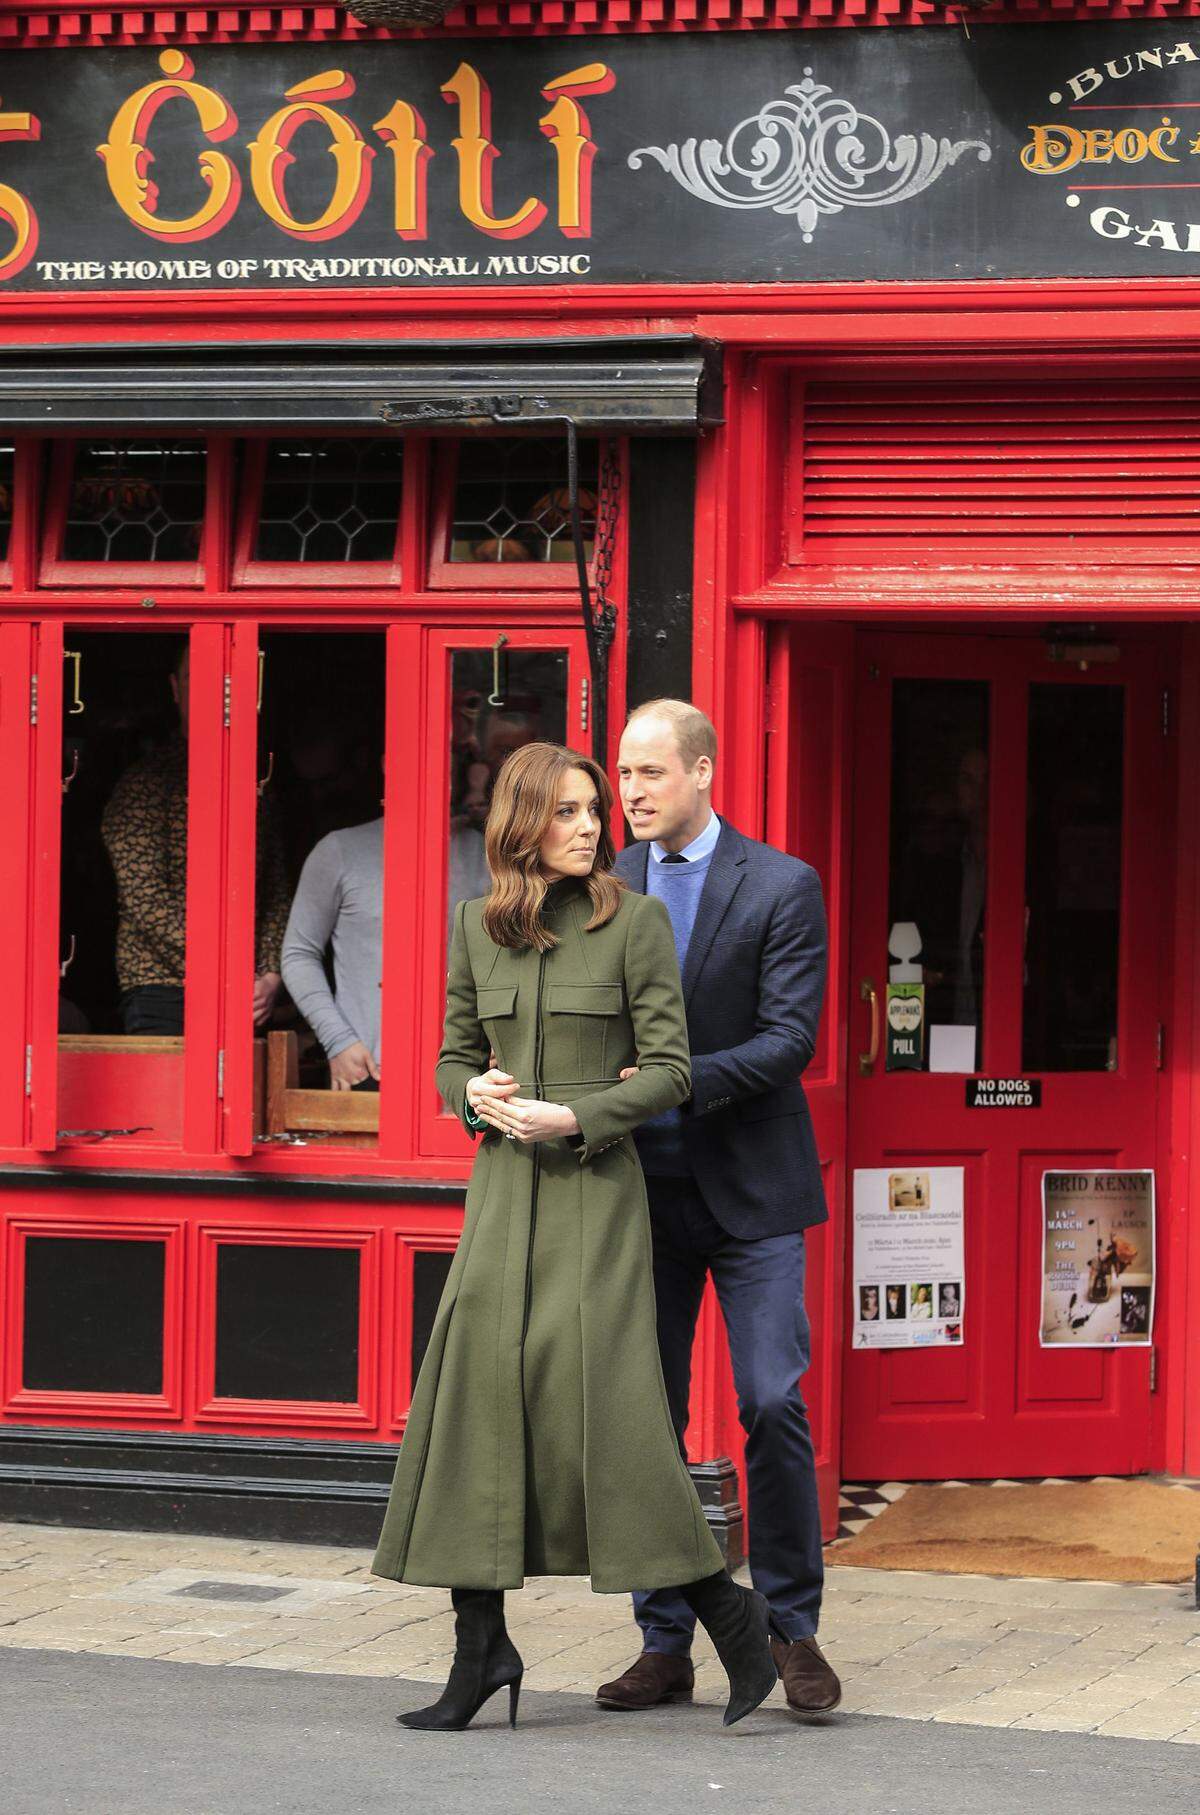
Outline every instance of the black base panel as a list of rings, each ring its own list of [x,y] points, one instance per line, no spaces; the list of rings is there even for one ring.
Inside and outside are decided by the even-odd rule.
[[[279,1439],[0,1426],[0,1521],[366,1547],[376,1543],[385,1510],[397,1453],[395,1445]],[[738,1567],[743,1558],[743,1521],[733,1465],[724,1458],[691,1469],[709,1524],[731,1570]]]

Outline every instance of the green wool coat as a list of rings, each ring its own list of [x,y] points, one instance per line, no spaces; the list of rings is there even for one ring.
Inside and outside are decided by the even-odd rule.
[[[462,1118],[467,1080],[487,1069],[489,1047],[526,1094],[572,1105],[583,1136],[524,1145],[489,1130],[479,1142],[467,1196],[464,1228],[418,1378],[375,1562],[375,1574],[415,1584],[494,1589],[518,1588],[528,1574],[587,1574],[601,1593],[659,1588],[705,1577],[723,1566],[671,1427],[657,1348],[650,1230],[644,1181],[631,1136],[637,1125],[682,1101],[691,1085],[686,1022],[671,925],[660,900],[629,892],[612,922],[589,933],[592,903],[581,885],[566,880],[552,887],[543,912],[559,943],[545,954],[500,948],[484,933],[479,899],[456,909],[437,1087]],[[639,1075],[619,1083],[620,1069],[635,1064]]]

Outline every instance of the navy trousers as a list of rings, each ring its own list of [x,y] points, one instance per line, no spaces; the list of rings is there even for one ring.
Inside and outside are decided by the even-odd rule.
[[[804,1232],[747,1240],[731,1237],[712,1217],[693,1178],[646,1177],[651,1218],[659,1346],[670,1411],[682,1450],[688,1412],[693,1338],[707,1274],[711,1271],[727,1330],[740,1419],[746,1434],[750,1570],[754,1586],[767,1598],[778,1627],[792,1640],[816,1634],[823,1583],[823,1557],[813,1449],[807,1414],[798,1383],[810,1359],[809,1327],[804,1304]],[[684,1655],[690,1650],[695,1620],[685,1602],[670,1589],[633,1595],[645,1650]]]

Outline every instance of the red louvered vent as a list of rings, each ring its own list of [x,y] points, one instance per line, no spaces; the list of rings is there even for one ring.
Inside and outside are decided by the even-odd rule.
[[[1200,383],[1184,380],[1174,384],[957,385],[895,386],[812,383],[797,390],[803,488],[791,521],[789,560],[808,564],[913,562],[929,551],[948,559],[1012,562],[1200,559]]]

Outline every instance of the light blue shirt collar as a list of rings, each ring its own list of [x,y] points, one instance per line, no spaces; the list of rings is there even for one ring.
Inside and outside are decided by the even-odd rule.
[[[691,863],[706,858],[712,853],[718,843],[722,822],[716,814],[712,813],[704,830],[686,847],[678,854]],[[653,841],[650,847],[651,854],[656,862],[661,863],[668,853],[660,843]]]

